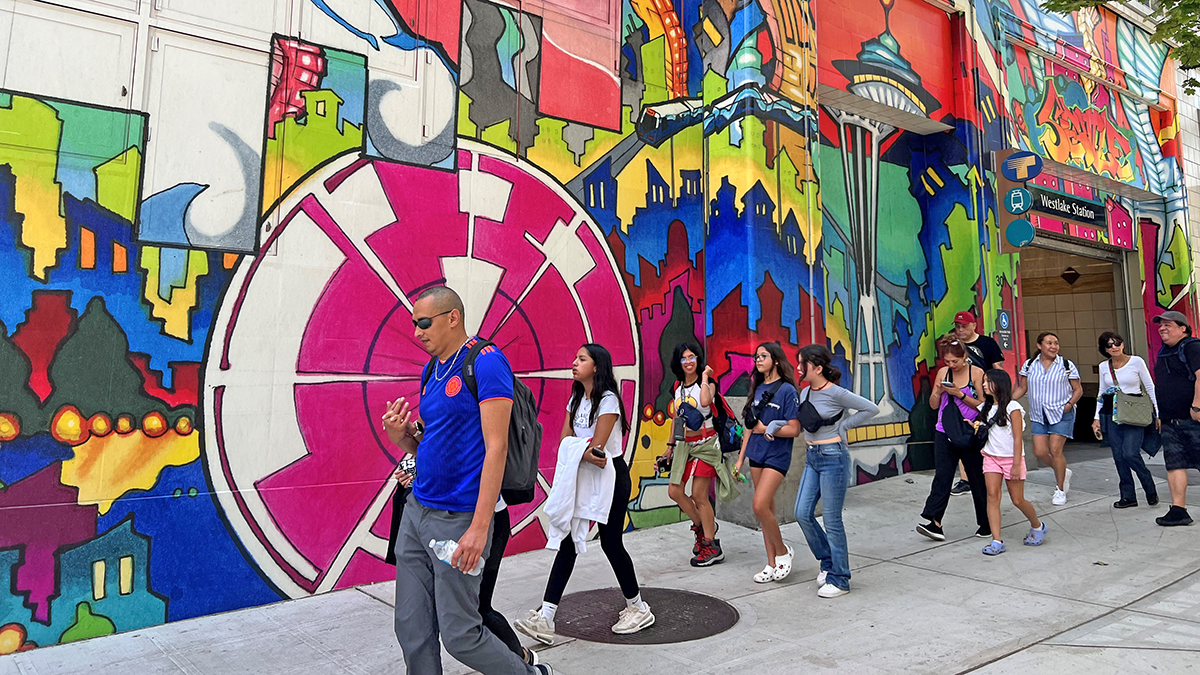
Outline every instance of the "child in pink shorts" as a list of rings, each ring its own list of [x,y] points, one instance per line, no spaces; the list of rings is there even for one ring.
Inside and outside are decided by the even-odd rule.
[[[1020,404],[1012,399],[1012,381],[1005,371],[994,369],[985,374],[983,386],[985,401],[980,406],[980,410],[985,412],[976,423],[988,426],[987,442],[982,450],[983,469],[987,491],[987,511],[993,541],[982,550],[985,555],[997,555],[1006,551],[1006,547],[1001,537],[1001,522],[1000,505],[1002,480],[1006,483],[1011,501],[1029,520],[1031,527],[1029,534],[1024,540],[1024,545],[1041,546],[1047,531],[1046,525],[1040,522],[1033,507],[1024,497],[1024,482],[1026,475],[1022,443],[1024,420],[1024,410]]]

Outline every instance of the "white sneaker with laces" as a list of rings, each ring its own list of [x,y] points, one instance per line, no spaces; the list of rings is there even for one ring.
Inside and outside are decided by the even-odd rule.
[[[849,593],[849,590],[845,590],[837,587],[832,584],[826,583],[818,590],[818,596],[822,598],[835,598]]]
[[[517,630],[542,643],[548,645],[552,645],[554,640],[554,623],[543,616],[539,610],[531,610],[529,614],[528,618],[514,622],[514,626]]]
[[[649,606],[644,603],[642,609],[636,606],[628,607],[621,611],[617,622],[612,628],[613,633],[622,635],[636,633],[654,624],[655,618],[651,612]]]
[[[1067,494],[1062,490],[1056,489],[1053,496],[1052,500],[1052,504],[1058,506],[1065,505],[1067,502]]]
[[[819,573],[816,579],[818,586],[821,587],[825,585],[828,573],[822,569]]]
[[[1065,471],[1065,475],[1063,483],[1062,490],[1064,494],[1069,493],[1070,488],[1070,484],[1073,473],[1071,469],[1067,468]]]

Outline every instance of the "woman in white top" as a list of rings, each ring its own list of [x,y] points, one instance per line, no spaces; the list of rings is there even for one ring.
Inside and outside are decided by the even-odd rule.
[[[987,510],[992,542],[981,550],[986,555],[998,555],[1006,550],[1001,533],[1001,483],[1006,482],[1011,501],[1029,521],[1031,528],[1024,541],[1025,545],[1038,546],[1043,543],[1047,530],[1046,525],[1038,519],[1035,509],[1024,497],[1024,484],[1026,473],[1023,450],[1024,408],[1012,398],[1012,385],[1010,376],[1003,370],[993,369],[986,372],[983,384],[985,399],[976,406],[982,411],[987,409],[973,425],[988,425],[986,442],[981,451],[984,475],[987,491]]]
[[[1133,476],[1135,472],[1141,483],[1149,505],[1154,506],[1159,501],[1153,476],[1147,468],[1140,452],[1149,429],[1133,425],[1119,424],[1111,420],[1112,401],[1118,388],[1126,394],[1141,395],[1144,390],[1154,406],[1156,427],[1160,424],[1155,387],[1146,363],[1141,357],[1125,354],[1123,337],[1113,332],[1104,332],[1098,338],[1098,350],[1109,359],[1099,367],[1100,391],[1104,405],[1098,405],[1093,428],[1099,438],[1102,432],[1108,433],[1111,448],[1119,479],[1120,499],[1113,506],[1120,509],[1138,506]],[[1109,411],[1105,426],[1101,422],[1102,408]]]
[[[611,507],[606,523],[598,525],[601,547],[615,574],[627,603],[612,631],[618,634],[635,633],[653,624],[655,619],[648,606],[642,599],[632,560],[624,546],[622,538],[631,491],[629,468],[622,456],[622,438],[629,428],[610,352],[601,345],[585,344],[578,352],[572,367],[574,382],[561,437],[575,436],[592,440],[582,460],[603,469],[610,460],[616,471]],[[528,618],[514,623],[516,629],[547,645],[553,644],[555,614],[573,569],[577,553],[573,542],[569,536],[561,543],[546,586],[541,609],[530,611]]]
[[[1053,332],[1043,332],[1037,337],[1038,355],[1026,361],[1018,373],[1019,382],[1012,395],[1013,399],[1019,399],[1028,392],[1029,415],[1035,453],[1039,460],[1053,468],[1056,479],[1056,489],[1051,502],[1055,505],[1066,505],[1072,472],[1067,466],[1063,450],[1066,440],[1072,438],[1076,415],[1075,405],[1082,396],[1082,387],[1078,370],[1072,362],[1059,354],[1059,339]]]

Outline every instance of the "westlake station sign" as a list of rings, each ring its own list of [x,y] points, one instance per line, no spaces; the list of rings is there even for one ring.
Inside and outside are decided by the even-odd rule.
[[[1101,203],[1048,190],[1040,187],[1030,186],[1029,191],[1033,198],[1031,211],[1057,219],[1075,222],[1099,229],[1106,229],[1107,224],[1105,207]]]

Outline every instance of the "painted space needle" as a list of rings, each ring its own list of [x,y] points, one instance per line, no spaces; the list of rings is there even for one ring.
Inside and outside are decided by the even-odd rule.
[[[884,334],[881,312],[877,268],[880,152],[882,143],[899,130],[895,126],[828,106],[823,106],[837,124],[848,205],[850,232],[858,295],[857,313],[852,309],[854,392],[878,403],[881,411],[871,427],[860,430],[857,440],[873,441],[890,449],[896,442],[887,440],[909,435],[908,413],[894,401],[885,360],[889,337]],[[885,15],[885,31],[879,36],[864,42],[856,60],[838,60],[833,65],[848,79],[847,92],[910,114],[928,118],[930,111],[940,107],[938,101],[923,88],[920,77],[900,54],[899,45],[890,31],[890,14],[896,0],[881,0]]]

